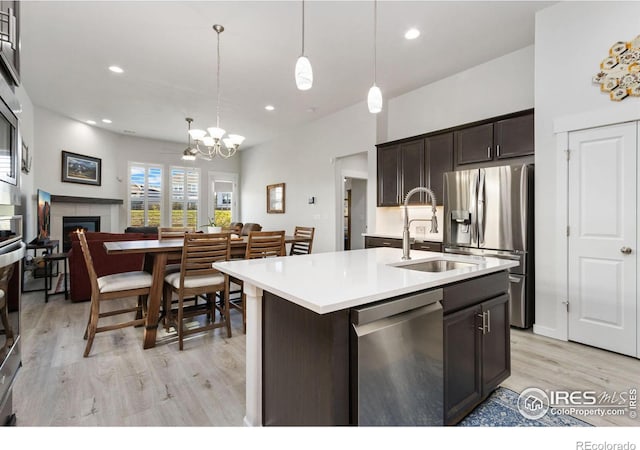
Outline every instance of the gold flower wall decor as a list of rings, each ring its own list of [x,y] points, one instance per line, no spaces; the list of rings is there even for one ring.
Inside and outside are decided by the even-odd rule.
[[[602,92],[608,92],[611,100],[616,101],[620,101],[629,96],[640,97],[640,35],[629,42],[618,41],[609,49],[609,56],[600,63],[600,71],[593,78],[593,83],[600,84],[600,88]]]

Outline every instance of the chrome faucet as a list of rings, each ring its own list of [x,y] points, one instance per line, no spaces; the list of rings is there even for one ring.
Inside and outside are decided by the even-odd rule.
[[[403,253],[402,260],[410,260],[410,237],[409,226],[412,221],[430,221],[431,223],[430,233],[438,233],[436,210],[436,200],[434,192],[430,189],[425,187],[417,187],[410,190],[407,194],[404,201],[404,218],[403,241]],[[424,192],[430,196],[432,207],[432,219],[417,219],[409,220],[408,215],[408,202],[411,197],[418,192]]]

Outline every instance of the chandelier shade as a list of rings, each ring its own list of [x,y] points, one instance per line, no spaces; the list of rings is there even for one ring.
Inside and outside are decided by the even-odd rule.
[[[189,146],[183,152],[182,159],[193,161],[198,157],[203,159],[210,160],[218,155],[224,158],[228,158],[234,155],[245,139],[242,135],[230,134],[224,139],[226,131],[220,127],[220,60],[220,34],[225,30],[222,25],[217,24],[212,26],[217,34],[217,94],[216,117],[216,126],[207,128],[207,131],[199,129],[191,129],[190,126],[193,119],[189,118],[186,119],[189,124],[188,135],[189,133]],[[191,147],[191,139],[193,139],[195,145]],[[224,143],[226,150],[223,149],[222,143]]]
[[[383,102],[382,92],[376,84],[377,72],[377,0],[374,0],[374,14],[373,53],[373,84],[368,93],[367,102],[369,112],[374,114],[378,113],[382,110]]]
[[[368,108],[370,113],[378,113],[382,110],[383,102],[382,93],[379,87],[374,84],[370,89],[368,93],[367,104],[368,102]]]

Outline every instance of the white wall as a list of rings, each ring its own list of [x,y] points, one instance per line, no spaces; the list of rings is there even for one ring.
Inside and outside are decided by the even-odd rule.
[[[166,176],[170,165],[183,166],[195,166],[201,169],[201,190],[203,197],[199,223],[206,223],[208,198],[207,179],[209,171],[228,172],[238,173],[240,169],[240,156],[227,159],[216,159],[210,162],[201,160],[192,162],[182,161],[180,157],[186,145],[186,130],[184,143],[176,143],[118,134],[68,118],[46,109],[35,107],[35,133],[34,140],[39,144],[35,147],[33,169],[34,175],[33,192],[39,188],[56,195],[75,196],[82,197],[123,199],[126,203],[119,207],[119,225],[115,231],[122,231],[127,225],[126,202],[128,185],[127,180],[127,162],[164,164]],[[102,158],[102,186],[94,186],[62,182],[61,177],[61,150]],[[166,187],[169,179],[165,176]],[[177,128],[185,124],[176,124]]]
[[[559,171],[566,170],[557,153],[565,149],[557,147],[553,122],[575,115],[605,118],[611,116],[619,116],[627,110],[636,114],[640,108],[640,98],[628,98],[620,102],[612,102],[607,94],[600,92],[599,85],[591,83],[592,78],[599,70],[599,64],[608,54],[609,49],[616,41],[630,41],[639,34],[640,2],[608,2],[562,2],[539,12],[536,17],[535,80],[535,143],[536,187],[535,192],[536,228],[536,322],[534,330],[538,333],[565,339],[567,331],[566,312],[562,303],[567,297],[562,287],[565,283],[565,270],[554,256],[557,249],[566,248],[565,226],[567,221],[559,205],[567,188],[558,182]]]
[[[386,141],[400,139],[509,113],[532,108],[534,103],[534,46],[529,46],[522,49],[492,60],[392,99],[388,103],[388,131]]]
[[[331,115],[321,118],[290,133],[242,152],[241,157],[241,211],[242,221],[260,223],[265,230],[285,229],[290,234],[296,225],[315,227],[314,252],[332,251],[336,249],[336,235],[343,230],[337,228],[337,204],[341,204],[340,194],[336,190],[335,157],[364,152],[375,159],[375,116],[369,113],[365,103],[359,103]],[[284,214],[266,214],[266,185],[281,182],[286,183],[286,202]],[[316,204],[307,204],[310,196],[316,197]]]
[[[16,214],[21,214],[23,217],[23,231],[25,240],[29,240],[36,236],[36,205],[34,183],[35,176],[34,167],[36,163],[35,153],[36,145],[34,134],[34,107],[22,84],[15,89],[15,94],[21,105],[21,112],[17,114],[19,121],[20,132],[22,140],[29,150],[32,162],[31,171],[27,174],[20,169],[20,181],[21,203],[20,207],[16,208]]]
[[[386,142],[422,134],[488,118],[532,108],[534,104],[534,46],[529,46],[482,64],[389,100],[386,121],[388,125]],[[375,208],[375,228],[371,232],[401,236],[403,224],[402,207],[376,207],[375,199],[371,208]],[[428,233],[431,224],[423,222],[412,222],[410,231],[412,235],[427,240],[442,241],[442,208],[439,206],[437,215],[439,224],[438,233]],[[431,218],[431,207],[409,207],[410,218]],[[426,226],[426,233],[418,234],[415,228]],[[373,173],[369,175],[373,181],[376,177],[374,164]]]

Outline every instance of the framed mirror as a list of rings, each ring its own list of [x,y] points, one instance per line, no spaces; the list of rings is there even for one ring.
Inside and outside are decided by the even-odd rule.
[[[268,185],[266,189],[267,195],[267,213],[285,213],[285,183],[279,183],[277,184]]]

